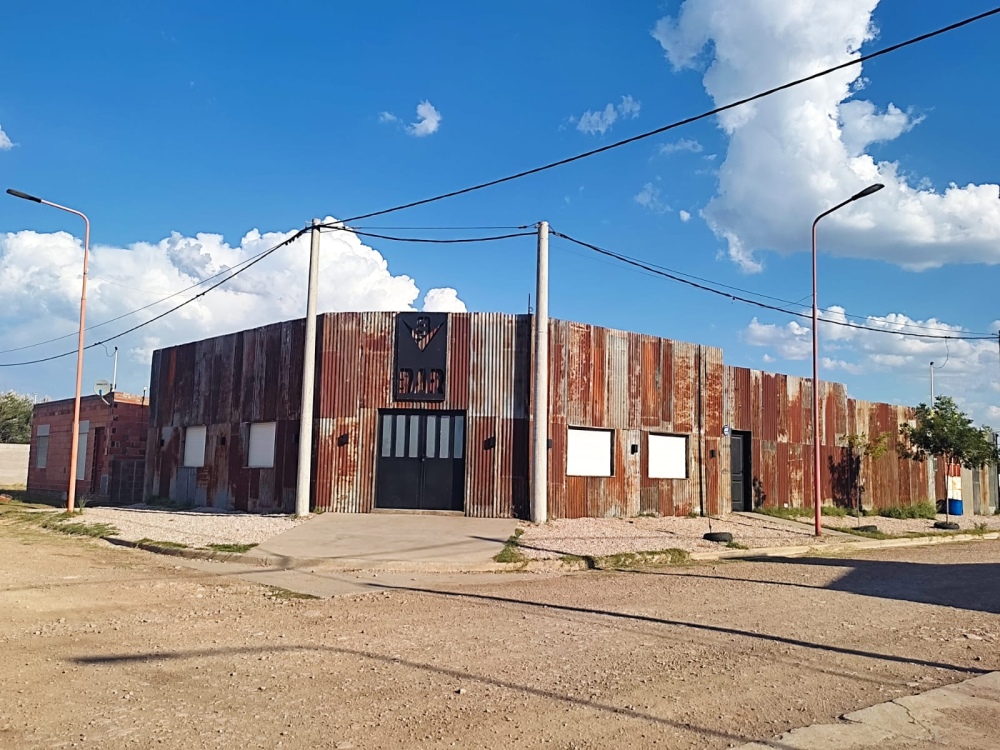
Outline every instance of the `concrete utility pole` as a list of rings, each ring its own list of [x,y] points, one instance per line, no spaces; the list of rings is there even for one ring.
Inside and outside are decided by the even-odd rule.
[[[303,360],[302,389],[295,514],[300,517],[308,515],[310,511],[314,390],[316,342],[316,316],[318,284],[320,238],[319,219],[313,219],[311,232],[310,255]]]
[[[113,376],[111,386],[112,393],[116,392],[117,382],[118,356],[118,349],[117,345],[114,349],[114,355]]]
[[[548,367],[548,244],[549,224],[543,220],[538,226],[538,249],[535,329],[535,361],[533,383],[533,455],[531,471],[531,520],[535,523],[545,523],[547,519],[548,437],[548,390],[549,386]]]
[[[930,363],[930,406],[933,410],[934,406],[934,363],[932,360]]]
[[[13,189],[7,189],[7,193],[15,197],[49,206],[81,217],[85,223],[84,251],[78,341],[76,379],[70,455],[69,478],[67,497],[67,512],[73,514],[75,505],[79,443],[79,433],[85,326],[86,298],[89,252],[90,220],[84,213]]]

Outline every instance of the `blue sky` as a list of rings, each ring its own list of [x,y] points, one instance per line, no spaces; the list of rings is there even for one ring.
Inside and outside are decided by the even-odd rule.
[[[423,5],[247,2],[237,14],[195,2],[17,5],[7,10],[0,37],[6,80],[0,92],[0,128],[12,145],[0,151],[3,183],[87,211],[93,223],[92,323],[146,305],[258,250],[315,216],[343,218],[452,190],[612,142],[846,59],[858,40],[868,52],[992,7],[978,0],[960,5],[869,0],[727,3],[719,0],[662,3],[575,2]],[[1000,251],[1000,157],[992,146],[997,113],[993,48],[1000,17],[869,63],[842,76],[794,91],[724,122],[714,118],[535,177],[366,222],[374,227],[527,225],[546,218],[557,231],[672,268],[795,302],[809,295],[809,226],[816,213],[875,179],[889,182],[883,194],[821,225],[821,304],[876,318],[873,325],[936,321],[977,332],[997,331],[995,288]],[[651,278],[556,240],[552,241],[552,315],[724,347],[728,363],[807,375],[807,332],[788,327],[789,318]],[[427,291],[455,306],[453,290],[469,309],[523,312],[534,285],[534,244],[530,238],[496,244],[433,248],[376,241],[335,243],[328,237],[322,305],[327,309],[420,307]],[[73,332],[79,257],[69,235],[82,234],[74,217],[4,196],[0,208],[0,289],[9,303],[0,317],[1,350]],[[846,338],[824,328],[824,377],[845,382],[857,397],[905,402],[927,399],[927,362],[950,360],[936,375],[938,390],[959,396],[978,417],[1000,424],[997,344],[930,343],[865,333]],[[148,380],[148,352],[158,346],[298,315],[304,304],[304,246],[298,243],[178,315],[122,340],[121,388],[137,393]],[[73,358],[44,365],[0,369],[0,386],[62,398],[71,394]],[[0,356],[0,363],[61,352],[74,344],[69,340]],[[108,375],[108,360],[100,349],[87,352],[87,382]],[[408,130],[424,101],[436,112],[419,136]],[[112,334],[161,310],[162,306],[102,330]]]

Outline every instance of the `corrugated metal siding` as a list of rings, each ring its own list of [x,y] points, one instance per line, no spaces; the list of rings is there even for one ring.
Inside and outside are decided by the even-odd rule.
[[[553,518],[631,516],[643,512],[678,514],[699,509],[703,502],[708,512],[717,512],[720,505],[720,469],[724,459],[720,449],[725,381],[721,350],[563,321],[550,322],[550,434],[553,443],[549,463],[549,512]],[[614,475],[610,477],[566,477],[566,436],[569,427],[606,427],[614,430]],[[648,433],[678,434],[688,437],[689,478],[683,481],[648,478]]]
[[[146,495],[223,508],[256,511],[291,511],[294,505],[304,322],[298,319],[154,352],[151,376],[151,418],[147,454]],[[245,468],[250,422],[276,422],[274,468]],[[203,468],[182,467],[184,431],[187,427],[206,425],[206,456]]]
[[[730,508],[730,442],[722,428],[751,432],[752,479],[759,479],[768,505],[809,505],[812,497],[812,396],[810,380],[723,365],[722,350],[554,319],[550,325],[549,514],[555,518],[634,515],[640,512],[680,514],[703,507],[713,514]],[[451,314],[448,319],[449,354],[446,400],[435,403],[399,403],[393,401],[396,313],[338,313],[319,317],[314,449],[314,508],[361,513],[374,508],[380,409],[458,410],[467,413],[465,508],[473,516],[526,516],[528,505],[533,318],[498,314]],[[146,492],[153,495],[246,510],[291,510],[294,500],[304,321],[297,320],[159,351],[153,355]],[[878,461],[865,460],[860,470],[865,506],[924,500],[930,480],[926,465],[901,458],[895,450],[895,437],[909,409],[850,400],[843,385],[823,382],[819,393],[823,501],[845,502],[846,494],[834,471],[846,464],[845,439],[851,432],[891,432],[894,450]],[[568,427],[602,427],[614,430],[614,477],[566,477],[566,440]],[[689,478],[675,481],[648,478],[648,433],[687,436]],[[250,470],[244,466],[250,422],[277,421],[275,468]],[[208,425],[206,466],[200,470],[181,467],[184,427],[200,424]]]
[[[451,410],[467,412],[465,514],[490,517],[523,514],[527,507],[529,448],[529,390],[531,367],[532,325],[530,317],[495,314],[450,314],[448,321],[449,346],[445,401],[433,403],[400,403],[393,400],[392,387],[394,369],[396,313],[340,313],[321,316],[317,359],[319,375],[315,508],[344,512],[368,512],[374,508],[376,484],[378,421],[380,409]]]

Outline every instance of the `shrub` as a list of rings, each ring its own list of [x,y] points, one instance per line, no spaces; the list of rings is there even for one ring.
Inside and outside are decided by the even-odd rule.
[[[899,519],[927,519],[932,520],[936,518],[937,513],[937,509],[935,504],[931,502],[922,502],[907,506],[900,506],[876,509],[877,515],[888,518]]]

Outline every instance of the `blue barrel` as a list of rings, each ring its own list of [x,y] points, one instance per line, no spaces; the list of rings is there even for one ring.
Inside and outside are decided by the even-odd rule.
[[[960,499],[949,499],[948,504],[949,514],[955,516],[963,516],[963,501]]]

